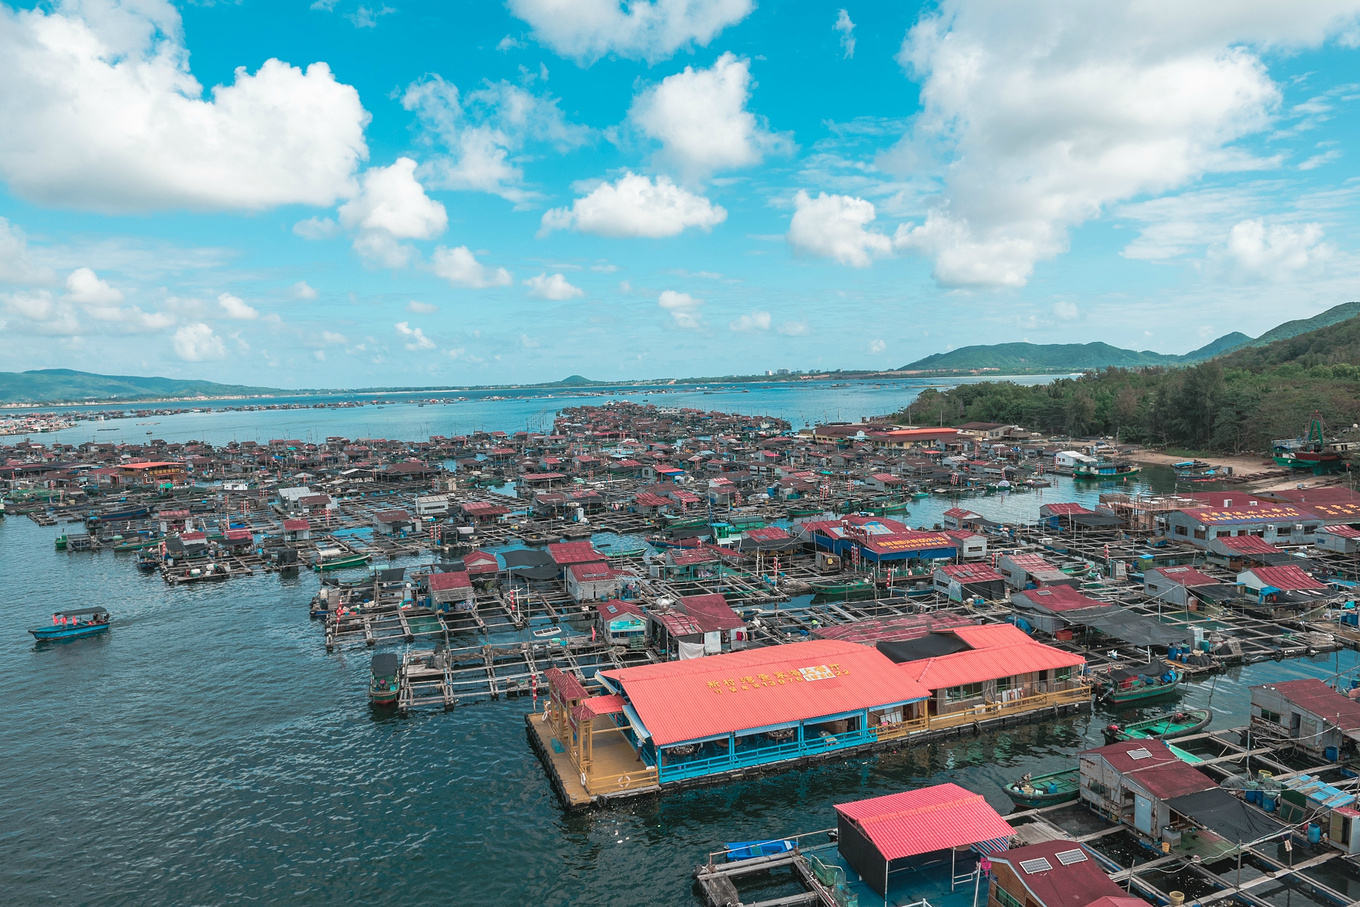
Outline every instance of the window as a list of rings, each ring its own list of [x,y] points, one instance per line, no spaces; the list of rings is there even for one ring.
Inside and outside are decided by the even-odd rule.
[[[974,698],[980,698],[983,694],[983,683],[974,683],[948,688],[946,690],[946,701],[959,701]]]
[[[1026,906],[998,884],[994,888],[995,897],[998,903],[1004,907],[1024,907]]]
[[[1003,677],[996,680],[996,688],[998,692],[1009,690],[1015,685],[1015,677]]]
[[[1187,528],[1184,526],[1178,525],[1174,527],[1174,534],[1181,536],[1187,536],[1188,534]]]
[[[1203,528],[1196,528],[1194,531],[1194,538],[1197,539],[1202,540],[1206,539],[1206,530]]]
[[[1278,713],[1261,707],[1260,712],[1260,716],[1263,721],[1279,725],[1283,725],[1282,716]]]
[[[1056,681],[1068,681],[1071,677],[1072,671],[1072,667],[1067,667],[1063,668],[1055,669],[1054,677]]]

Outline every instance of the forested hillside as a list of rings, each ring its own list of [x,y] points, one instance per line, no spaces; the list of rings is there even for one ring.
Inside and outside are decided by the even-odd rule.
[[[1314,409],[1320,411],[1329,428],[1347,427],[1360,421],[1360,317],[1257,347],[1244,348],[1196,365],[1176,368],[1109,369],[1044,385],[1022,386],[1007,382],[968,384],[946,391],[927,390],[897,418],[911,424],[956,424],[969,421],[990,421],[1019,424],[1035,430],[1074,435],[1116,435],[1122,440],[1225,452],[1265,451],[1273,439],[1299,436]]]

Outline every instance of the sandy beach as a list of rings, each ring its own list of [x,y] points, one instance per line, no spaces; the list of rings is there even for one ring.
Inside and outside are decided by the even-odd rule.
[[[1343,476],[1316,476],[1306,471],[1300,472],[1286,471],[1271,459],[1260,455],[1225,455],[1203,457],[1205,461],[1217,466],[1231,466],[1235,478],[1246,480],[1241,487],[1260,492],[1288,490],[1304,487],[1319,487],[1338,484],[1343,480]],[[1174,456],[1161,451],[1138,448],[1127,454],[1128,459],[1143,465],[1156,466],[1168,466],[1186,460],[1187,456]]]

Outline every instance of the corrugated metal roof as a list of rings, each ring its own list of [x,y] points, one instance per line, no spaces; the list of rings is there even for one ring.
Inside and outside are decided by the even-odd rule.
[[[923,686],[933,691],[946,688],[1034,672],[1082,665],[1086,660],[1081,656],[1031,641],[1023,644],[965,651],[918,661],[904,663],[899,667]]]
[[[1273,689],[1295,704],[1332,724],[1338,725],[1345,731],[1360,729],[1360,703],[1354,701],[1317,679],[1302,679],[1252,687],[1252,691],[1260,689]]]
[[[1086,856],[1081,846],[1069,840],[1052,840],[1038,843],[995,854],[989,857],[993,862],[1007,864],[1033,897],[1028,899],[1045,907],[1091,907],[1104,901],[1128,901],[1130,906],[1149,907],[1146,902],[1136,898],[1128,898],[1095,861],[1087,859],[1073,860],[1062,856],[1075,850]],[[1020,864],[1032,861],[1047,861],[1050,869],[1033,872],[1024,871]]]
[[[1245,572],[1254,576],[1262,585],[1285,591],[1324,590],[1328,587],[1314,579],[1297,566],[1287,565],[1272,567],[1257,567]]]
[[[1264,522],[1289,522],[1299,520],[1317,520],[1313,514],[1299,508],[1287,505],[1278,505],[1259,502],[1259,506],[1217,510],[1208,508],[1180,511],[1188,518],[1205,525],[1222,525],[1245,524]]]
[[[464,571],[453,571],[451,572],[435,573],[430,575],[429,586],[431,592],[447,591],[459,589],[470,589],[472,585],[469,574]]]
[[[1040,609],[1053,613],[1094,608],[1108,608],[1109,603],[1087,597],[1069,586],[1057,585],[1020,591],[1012,593],[1012,599],[1021,599]]]
[[[595,550],[590,542],[586,541],[548,544],[547,550],[554,562],[560,566],[581,563],[586,563],[604,560],[604,556]]]
[[[885,859],[889,861],[951,848],[1011,837],[1015,831],[982,797],[955,784],[946,784],[842,804],[834,805],[838,813],[855,823]]]
[[[929,693],[877,650],[851,643],[828,640],[815,640],[681,661],[606,671],[601,674],[619,684],[660,747],[732,732],[794,722],[868,708],[924,699]]]
[[[1215,544],[1232,553],[1247,554],[1277,554],[1282,553],[1280,549],[1257,536],[1220,536],[1213,540]]]

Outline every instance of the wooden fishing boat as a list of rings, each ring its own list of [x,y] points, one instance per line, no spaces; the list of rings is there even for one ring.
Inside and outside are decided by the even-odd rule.
[[[1004,786],[1007,795],[1019,806],[1025,808],[1040,808],[1074,800],[1079,797],[1079,768],[1073,768],[1037,776],[1027,776]]]
[[[318,572],[345,569],[364,566],[369,563],[369,556],[365,554],[358,554],[337,549],[322,549],[318,554],[318,558],[312,565],[313,570]]]
[[[139,571],[148,573],[153,572],[160,568],[162,563],[162,559],[158,551],[140,551],[136,561],[136,567]]]
[[[373,656],[371,662],[371,673],[368,694],[370,703],[375,706],[390,706],[397,702],[399,694],[399,682],[398,675],[400,660],[398,655],[393,653],[380,653]]]
[[[1207,727],[1213,716],[1212,710],[1207,708],[1182,710],[1158,715],[1126,724],[1110,723],[1103,731],[1107,743],[1136,739],[1150,739],[1171,740],[1197,733]]]
[[[110,624],[110,616],[103,606],[58,612],[53,615],[52,625],[29,630],[38,642],[72,639],[91,636],[108,631]]]
[[[1073,468],[1073,475],[1074,479],[1105,480],[1122,478],[1138,473],[1139,467],[1130,461],[1100,459],[1093,463],[1078,463]]]
[[[1117,669],[1099,679],[1100,687],[1099,699],[1117,705],[1146,700],[1176,693],[1179,689],[1182,677],[1176,669],[1155,665],[1145,665],[1122,669]]]
[[[815,581],[810,583],[814,595],[821,597],[834,597],[866,595],[872,595],[875,587],[873,582],[862,579],[844,582],[821,582]]]

